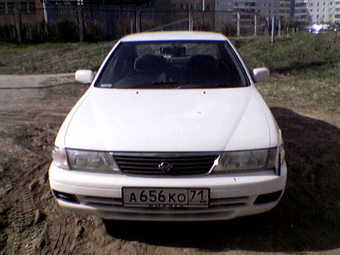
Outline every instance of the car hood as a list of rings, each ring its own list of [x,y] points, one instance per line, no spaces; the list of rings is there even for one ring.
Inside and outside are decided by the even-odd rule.
[[[151,151],[155,152],[168,151],[218,151],[257,148],[264,148],[270,146],[270,129],[268,125],[268,110],[262,98],[254,87],[222,89],[188,89],[158,90],[106,89],[91,87],[73,110],[65,122],[62,133],[64,147],[81,149],[111,151]],[[58,134],[57,144],[62,139]]]

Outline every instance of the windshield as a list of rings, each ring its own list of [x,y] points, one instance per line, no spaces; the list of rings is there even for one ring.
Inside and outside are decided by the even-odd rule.
[[[95,86],[102,88],[153,88],[157,89],[162,88],[220,88],[241,87],[248,86],[249,82],[242,66],[231,47],[226,42],[222,41],[149,41],[147,42],[121,42],[109,58],[97,80]]]

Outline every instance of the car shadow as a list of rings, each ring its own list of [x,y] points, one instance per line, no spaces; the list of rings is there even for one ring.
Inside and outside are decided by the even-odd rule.
[[[138,241],[154,245],[194,248],[202,250],[215,251],[221,251],[233,249],[242,250],[279,252],[308,251],[317,251],[336,248],[340,248],[340,175],[340,129],[326,122],[300,115],[293,111],[285,108],[271,108],[273,113],[283,132],[286,151],[286,158],[289,170],[287,187],[284,197],[278,206],[268,213],[255,216],[241,218],[228,221],[216,222],[175,223],[171,222],[136,222],[104,221],[107,233],[115,238]]]

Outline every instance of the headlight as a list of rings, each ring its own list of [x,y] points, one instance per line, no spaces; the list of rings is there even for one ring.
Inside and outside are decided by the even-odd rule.
[[[278,152],[277,148],[269,148],[271,149],[266,149],[243,151],[235,151],[225,152],[220,156],[216,165],[212,173],[244,172],[251,171],[260,171],[264,170],[273,169],[273,170],[277,168],[278,160]]]
[[[52,153],[53,160],[57,167],[64,169],[78,170],[97,171],[115,172],[120,171],[112,156],[109,152],[86,151],[80,150],[71,149],[67,149],[55,147]]]
[[[65,149],[57,147],[56,146],[52,152],[52,156],[54,164],[58,167],[64,169],[69,169],[69,167],[66,153]]]
[[[108,152],[86,151],[70,149],[67,149],[67,153],[69,165],[70,165],[70,169],[75,170],[85,170],[102,171],[115,172],[119,171],[119,169],[113,158],[113,156]]]

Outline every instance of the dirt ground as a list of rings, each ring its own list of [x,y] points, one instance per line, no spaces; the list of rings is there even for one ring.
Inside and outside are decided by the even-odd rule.
[[[287,190],[279,206],[270,212],[260,215],[222,222],[194,223],[162,223],[103,221],[95,216],[82,216],[71,213],[58,207],[49,191],[47,170],[51,159],[50,155],[57,130],[68,111],[87,87],[73,82],[71,77],[63,75],[56,77],[52,76],[0,77],[0,254],[132,254],[167,254],[171,255],[184,254],[268,254],[272,255],[291,254],[304,254],[340,255],[340,249],[340,121],[339,114],[324,111],[310,112],[302,112],[288,107],[289,104],[272,106],[272,111],[283,131],[289,170]]]

